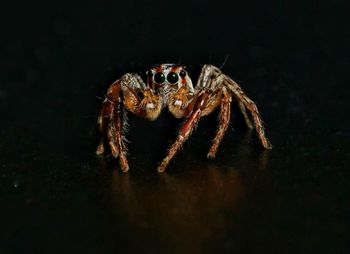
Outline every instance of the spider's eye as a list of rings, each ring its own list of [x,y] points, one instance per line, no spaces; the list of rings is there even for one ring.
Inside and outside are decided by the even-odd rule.
[[[183,70],[181,70],[180,73],[180,77],[182,78],[186,77],[186,72]]]
[[[179,79],[177,73],[173,72],[170,72],[167,76],[167,81],[172,84],[175,84],[178,80]]]
[[[158,84],[160,84],[164,82],[165,80],[165,75],[161,72],[157,72],[156,74],[155,72],[154,78],[154,82]]]

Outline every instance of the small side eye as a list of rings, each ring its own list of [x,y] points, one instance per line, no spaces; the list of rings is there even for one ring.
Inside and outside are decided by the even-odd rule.
[[[156,72],[158,73],[155,73],[153,78],[155,83],[159,84],[164,83],[165,79],[165,75],[161,72]]]
[[[180,77],[182,78],[186,77],[186,71],[182,70],[180,72]]]
[[[167,76],[167,81],[172,84],[175,84],[178,80],[179,79],[177,73],[173,72],[170,72]]]

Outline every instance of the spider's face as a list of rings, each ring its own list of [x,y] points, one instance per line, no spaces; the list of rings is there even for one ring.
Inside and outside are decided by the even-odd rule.
[[[190,91],[194,89],[190,78],[187,72],[184,67],[185,66],[173,64],[161,64],[152,68],[147,72],[148,76],[148,83],[150,87],[161,94],[168,94],[169,92],[176,91],[183,86],[188,86]]]

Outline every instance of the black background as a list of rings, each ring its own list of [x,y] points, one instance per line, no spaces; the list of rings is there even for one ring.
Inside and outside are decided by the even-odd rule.
[[[348,166],[350,157],[348,108],[349,88],[349,53],[350,34],[347,22],[349,6],[346,1],[196,1],[186,2],[178,1],[104,1],[97,4],[90,1],[60,2],[10,2],[1,7],[0,82],[0,172],[1,187],[0,253],[116,253],[120,252],[173,253],[344,253],[349,249],[349,218]],[[205,156],[216,128],[216,113],[204,118],[196,131],[170,165],[165,174],[157,174],[156,169],[181,122],[164,112],[156,122],[149,122],[130,115],[129,146],[130,172],[122,175],[116,162],[110,158],[97,158],[94,153],[97,142],[96,119],[103,96],[109,84],[127,71],[144,71],[154,63],[173,62],[187,65],[195,81],[201,64],[208,63],[220,66],[228,55],[223,71],[239,82],[245,91],[258,105],[274,148],[271,152],[261,149],[254,132],[248,132],[236,106],[233,110],[232,123],[214,161],[208,161]]]

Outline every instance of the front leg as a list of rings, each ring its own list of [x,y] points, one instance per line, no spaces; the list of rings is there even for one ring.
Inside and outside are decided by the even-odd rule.
[[[142,91],[147,90],[146,86],[138,75],[134,74],[126,74],[122,76],[122,78],[117,80],[113,83],[109,87],[98,118],[98,125],[101,136],[101,140],[96,150],[96,154],[100,155],[105,151],[104,142],[104,137],[106,137],[113,157],[119,158],[120,167],[123,172],[129,171],[129,167],[126,155],[127,147],[126,149],[124,131],[127,124],[125,117],[124,119],[125,111],[125,107],[134,113],[140,116],[147,116],[147,110],[143,110],[140,106],[142,99],[139,98],[137,94],[138,92],[142,94]],[[147,99],[147,96],[143,97]]]
[[[96,154],[99,155],[103,154],[105,150],[104,142],[104,138],[106,130],[106,128],[108,124],[108,120],[111,114],[111,112],[113,108],[112,103],[106,98],[103,102],[101,110],[97,120],[98,129],[100,136],[100,140],[99,144],[96,149]]]
[[[208,90],[203,90],[198,95],[196,100],[193,105],[193,109],[189,116],[181,127],[179,131],[178,135],[175,141],[171,147],[170,147],[166,156],[163,160],[159,166],[157,170],[160,172],[163,172],[173,157],[182,145],[188,138],[198,122],[201,117],[203,109],[206,107],[208,99],[210,95],[210,91]]]
[[[110,146],[112,154],[115,158],[119,158],[119,163],[122,171],[126,173],[129,169],[128,162],[126,156],[126,151],[127,149],[124,142],[125,141],[124,130],[124,126],[127,125],[126,120],[127,119],[123,119],[124,115],[124,110],[123,101],[121,96],[122,92],[123,79],[112,84],[108,90],[107,95],[107,99],[110,103],[111,107],[107,129],[107,134],[108,142]]]

